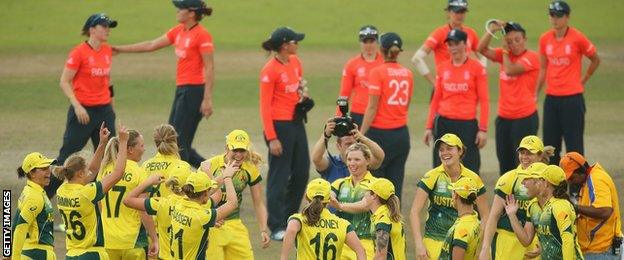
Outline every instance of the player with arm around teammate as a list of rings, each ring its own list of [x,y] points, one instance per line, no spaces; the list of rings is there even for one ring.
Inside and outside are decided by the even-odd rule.
[[[176,86],[175,95],[169,118],[169,124],[173,125],[179,134],[178,141],[180,148],[180,158],[198,169],[201,162],[205,160],[192,146],[193,139],[202,117],[208,118],[213,112],[212,94],[214,78],[214,63],[213,56],[214,48],[212,36],[200,23],[204,16],[211,16],[213,8],[207,6],[203,0],[172,0],[173,4],[177,8],[176,19],[179,24],[171,29],[165,34],[153,40],[129,45],[113,46],[113,50],[120,53],[129,53],[152,52],[171,45],[175,45],[175,53],[177,57]]]
[[[503,30],[505,34],[502,48],[490,48],[489,44],[492,37],[489,33],[484,35],[479,43],[478,49],[484,56],[493,61],[500,64],[499,75],[499,88],[498,113],[495,125],[496,150],[499,163],[499,173],[502,175],[517,166],[518,158],[515,148],[525,136],[537,134],[539,121],[537,109],[537,79],[540,67],[538,54],[526,48],[526,31],[519,23],[513,22],[494,21],[488,25],[493,33]]]
[[[292,247],[295,246],[297,253],[297,259],[340,259],[344,244],[356,252],[357,259],[362,260],[366,259],[366,253],[350,223],[347,221],[338,217],[330,212],[326,207],[330,200],[330,195],[331,187],[330,183],[322,179],[318,178],[309,183],[306,190],[306,200],[310,203],[299,213],[295,214],[290,217],[288,223],[282,246],[281,255],[281,260],[287,260]]]
[[[100,143],[91,161],[87,166],[87,160],[79,155],[72,155],[65,161],[64,165],[55,169],[60,179],[66,181],[58,188],[57,199],[57,207],[66,227],[66,254],[65,259],[110,259],[105,249],[100,206],[100,202],[104,199],[106,193],[123,178],[127,157],[127,143],[129,139],[129,132],[122,126],[118,132],[118,136],[108,140],[109,131],[102,125],[100,132]],[[99,180],[95,181],[106,143],[119,147],[118,155],[112,173]]]
[[[478,186],[477,198],[475,202],[479,215],[483,221],[489,213],[489,208],[485,194],[486,190],[482,180],[478,175],[464,166],[461,161],[467,151],[460,138],[453,134],[446,134],[435,142],[434,146],[442,162],[441,165],[431,170],[424,175],[419,182],[410,212],[410,222],[414,239],[417,259],[438,259],[447,232],[458,217],[457,209],[453,208],[452,192],[448,189],[448,185],[457,181],[461,178],[473,178]],[[421,230],[420,213],[429,200],[428,217],[425,224],[424,235]],[[482,226],[487,224],[486,220],[482,222]]]
[[[554,148],[550,146],[544,147],[540,138],[534,135],[530,135],[523,138],[518,146],[517,151],[520,164],[514,169],[501,176],[497,181],[494,192],[495,194],[492,204],[483,236],[483,242],[479,258],[482,260],[493,259],[520,259],[534,246],[524,247],[514,233],[508,217],[504,211],[505,201],[508,196],[512,195],[519,203],[522,209],[517,212],[517,217],[523,226],[529,216],[525,213],[534,195],[529,196],[528,188],[523,179],[528,176],[529,167],[537,162],[548,163],[550,158],[554,152]]]
[[[516,216],[519,205],[512,195],[506,199],[505,209],[515,233],[518,237],[522,244],[526,246],[530,244],[536,233],[539,240],[541,255],[541,259],[561,259],[565,260],[578,259],[584,259],[578,241],[575,223],[577,217],[572,204],[569,201],[567,185],[565,173],[559,166],[551,165],[532,171],[528,178],[534,179],[532,184],[535,188],[536,199],[531,202],[528,213],[530,217],[523,227]]]
[[[177,202],[171,213],[172,235],[172,242],[171,247],[174,259],[202,259],[206,258],[206,252],[208,245],[208,240],[209,228],[215,226],[215,223],[225,218],[229,215],[238,207],[238,203],[236,199],[228,199],[226,203],[216,208],[209,208],[205,206],[211,201],[211,195],[219,190],[216,182],[210,179],[207,174],[200,173],[190,174],[182,188],[185,197]],[[236,198],[236,192],[232,180],[233,174],[240,169],[234,165],[234,161],[228,164],[223,172],[223,181],[226,188],[226,198]]]

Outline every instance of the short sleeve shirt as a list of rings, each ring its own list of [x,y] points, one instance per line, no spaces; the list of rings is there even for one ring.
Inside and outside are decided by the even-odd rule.
[[[194,26],[187,31],[182,23],[169,30],[166,34],[168,41],[175,46],[175,53],[178,59],[177,63],[176,84],[178,86],[191,84],[196,85],[205,83],[205,70],[204,61],[202,55],[207,54],[212,54],[214,50],[213,40],[211,35],[200,23]]]
[[[183,168],[189,175],[192,171],[191,166],[186,162],[182,160],[176,155],[165,155],[158,153],[155,156],[145,161],[142,165],[142,167],[145,172],[147,176],[158,173],[162,174],[165,180],[169,179],[172,170],[179,166]],[[150,197],[167,197],[174,193],[162,183],[160,183],[152,189]],[[182,174],[182,180],[179,181],[183,184],[188,175],[184,176]]]
[[[585,56],[590,57],[596,54],[596,48],[590,40],[582,33],[573,27],[569,27],[565,35],[562,39],[556,39],[554,30],[550,30],[541,35],[539,42],[539,48],[540,54],[546,56],[547,60],[546,71],[546,84],[547,82],[546,94],[556,96],[566,96],[583,93],[584,89],[581,83],[582,57]]]
[[[516,215],[522,226],[524,225],[528,217],[526,213],[531,200],[531,199],[528,195],[526,187],[521,183],[527,175],[520,165],[517,168],[510,171],[501,176],[498,180],[495,187],[495,195],[503,199],[506,199],[508,195],[513,195],[516,200],[518,201],[520,208],[517,212]],[[501,216],[496,227],[513,233],[513,230],[508,215],[503,211]]]
[[[451,178],[445,171],[442,165],[431,170],[424,175],[418,183],[418,187],[425,191],[428,195],[429,201],[429,216],[426,222],[424,237],[433,239],[437,241],[443,241],[448,231],[458,217],[457,210],[453,207],[452,191],[447,188],[452,182]],[[462,169],[459,178],[472,178],[476,181],[478,188],[477,196],[479,196],[485,193],[486,190],[482,180],[477,174],[462,165]]]
[[[112,62],[112,49],[107,43],[102,43],[99,50],[94,50],[88,43],[84,42],[74,48],[70,53],[65,63],[65,68],[76,71],[76,73],[72,81],[72,88],[75,96],[79,103],[84,106],[97,106],[110,104],[111,100],[111,95],[109,87],[110,83],[110,74]]]
[[[213,208],[208,208],[193,201],[186,199],[182,199],[178,201],[171,214],[172,234],[173,234],[171,248],[174,253],[174,259],[205,259],[207,247],[209,228],[214,226],[217,218],[217,211]]]
[[[391,220],[390,215],[390,210],[386,205],[382,205],[371,216],[373,228],[375,235],[377,231],[382,230],[388,232],[389,236],[388,250],[386,259],[406,259],[406,249],[407,249],[405,236],[404,227],[402,222],[395,222]]]
[[[361,54],[354,57],[345,64],[342,74],[340,96],[350,97],[351,103],[350,111],[353,113],[364,114],[367,106],[369,97],[368,90],[368,77],[372,69],[384,63],[383,56],[381,53],[377,53],[374,61],[369,62],[364,59]]]
[[[450,55],[445,41],[448,34],[452,29],[450,25],[446,24],[435,29],[424,42],[424,45],[428,47],[433,50],[436,65],[438,65],[442,62],[446,61],[450,59]],[[466,49],[467,53],[475,52],[478,45],[479,38],[475,30],[467,26],[462,26],[461,30],[467,33]]]
[[[564,233],[569,233],[574,239],[574,250],[573,255],[576,255],[576,259],[582,259],[582,254],[577,240],[575,223],[576,217],[572,204],[565,200],[552,197],[543,207],[541,213],[533,219],[534,216],[532,214],[532,221],[536,231],[541,247],[541,255],[542,259],[563,259],[562,256],[567,253],[563,252],[562,239]]]
[[[299,213],[290,216],[289,221],[294,220],[300,222],[301,228],[296,237],[297,259],[338,259],[342,254],[342,250],[345,244],[347,233],[353,231],[351,224],[346,220],[342,219],[331,213],[327,209],[323,209],[318,223],[314,224],[309,224],[304,216]]]
[[[369,76],[369,95],[379,96],[379,100],[376,114],[371,125],[372,127],[380,129],[393,129],[405,126],[408,120],[408,111],[413,92],[413,75],[411,71],[398,63],[385,63],[372,69]]]
[[[480,222],[476,212],[473,214],[463,216],[457,219],[453,225],[449,230],[443,244],[439,259],[451,260],[452,258],[453,247],[457,246],[464,249],[465,251],[464,259],[477,259],[477,248],[479,245],[481,239],[480,234]]]
[[[363,184],[371,184],[376,178],[368,171],[361,181],[354,185],[352,179],[352,175],[344,178],[338,179],[332,183],[332,190],[335,194],[338,201],[344,203],[352,203],[361,201],[367,191],[363,186]],[[369,211],[362,213],[353,214],[345,212],[338,211],[337,216],[345,219],[351,222],[356,233],[360,239],[372,239],[371,228],[371,214]]]
[[[499,85],[500,91],[498,105],[498,115],[503,118],[508,119],[519,119],[529,116],[537,111],[536,93],[537,85],[537,78],[539,73],[540,65],[538,54],[534,51],[528,50],[519,55],[509,54],[510,61],[523,67],[524,72],[520,75],[510,76],[505,73],[502,63],[503,61],[503,51],[500,47],[495,50],[495,62],[501,63],[499,71]]]

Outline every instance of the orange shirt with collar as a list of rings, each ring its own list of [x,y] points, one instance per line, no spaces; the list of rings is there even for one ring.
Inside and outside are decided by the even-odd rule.
[[[202,55],[213,53],[214,49],[213,41],[211,35],[200,23],[187,30],[182,23],[167,31],[166,36],[171,44],[175,45],[175,53],[178,58],[177,64],[176,81],[176,86],[189,85],[199,85],[205,83],[205,68]]]

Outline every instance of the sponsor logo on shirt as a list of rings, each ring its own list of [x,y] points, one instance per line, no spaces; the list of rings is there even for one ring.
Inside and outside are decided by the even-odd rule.
[[[91,76],[98,77],[100,77],[109,76],[110,72],[110,68],[91,68]]]
[[[451,92],[467,92],[469,88],[469,87],[468,83],[443,83],[443,86],[444,90]]]
[[[357,76],[360,77],[364,77],[365,75],[366,70],[365,67],[359,67],[357,70]]]

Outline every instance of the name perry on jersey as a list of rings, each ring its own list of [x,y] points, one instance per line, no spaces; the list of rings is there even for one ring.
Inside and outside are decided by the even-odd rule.
[[[76,208],[80,207],[80,201],[78,197],[70,198],[63,197],[57,194],[57,202],[58,206],[62,206]]]
[[[151,162],[147,164],[146,165],[145,169],[149,171],[166,170],[171,164],[171,162]]]

